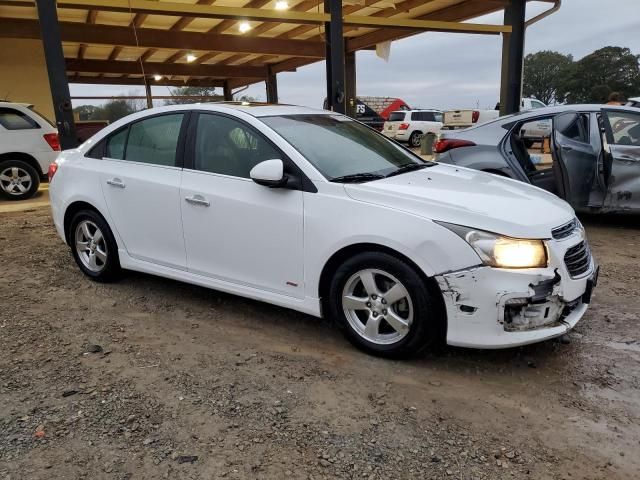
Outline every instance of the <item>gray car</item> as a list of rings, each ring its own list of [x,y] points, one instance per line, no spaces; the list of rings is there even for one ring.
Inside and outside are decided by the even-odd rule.
[[[534,185],[556,194],[571,204],[575,210],[585,212],[613,212],[640,213],[640,108],[604,105],[570,105],[536,109],[507,116],[464,130],[442,131],[434,147],[436,161],[480,170],[508,177]]]

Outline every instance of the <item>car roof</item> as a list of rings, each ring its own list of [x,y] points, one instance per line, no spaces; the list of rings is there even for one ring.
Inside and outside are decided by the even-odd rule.
[[[16,102],[11,102],[3,100],[0,100],[0,107],[18,107],[29,108],[33,107],[33,104]]]
[[[284,104],[275,104],[256,102],[214,102],[210,103],[206,103],[192,104],[191,106],[196,108],[205,110],[209,107],[215,107],[216,110],[221,109],[226,109],[244,112],[255,117],[277,116],[284,115],[321,114],[337,114],[337,112],[314,108]],[[186,105],[180,105],[176,107],[184,109]]]
[[[442,111],[437,109],[433,109],[413,108],[415,109],[405,110],[397,110],[390,112],[393,113],[401,113],[420,112],[436,112],[441,113]]]

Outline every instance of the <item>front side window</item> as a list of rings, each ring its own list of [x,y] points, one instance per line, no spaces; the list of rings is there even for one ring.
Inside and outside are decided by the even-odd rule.
[[[609,129],[611,133],[609,142],[617,145],[640,146],[640,114],[626,112],[608,111],[605,112],[609,125]]]
[[[385,175],[409,164],[425,165],[424,163],[400,146],[374,131],[348,117],[323,114],[307,114],[264,117],[260,119],[285,139],[296,149],[329,180],[349,175],[362,174],[374,174]]]
[[[263,161],[274,159],[282,159],[281,153],[267,140],[250,126],[239,121],[225,116],[212,114],[199,114],[196,132],[194,166],[196,170],[245,178],[249,178],[249,173],[254,166]]]
[[[184,114],[180,113],[153,117],[136,122],[130,125],[130,129],[126,144],[124,159],[139,162],[164,166],[175,166],[177,147]]]
[[[543,103],[537,100],[531,100],[531,103],[532,109],[543,108],[547,106]]]
[[[124,153],[127,136],[128,132],[128,128],[125,128],[109,137],[106,143],[106,150],[104,155],[109,158],[122,160],[124,157]],[[99,145],[93,148],[98,151],[99,149]]]
[[[8,130],[18,130],[37,129],[41,127],[30,117],[21,111],[9,108],[0,108],[0,125]]]

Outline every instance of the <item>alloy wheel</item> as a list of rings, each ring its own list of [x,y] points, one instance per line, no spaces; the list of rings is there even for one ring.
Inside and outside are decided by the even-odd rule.
[[[7,167],[0,174],[0,186],[7,194],[17,196],[23,195],[27,193],[31,187],[33,180],[30,174],[25,170],[19,167]]]
[[[342,305],[344,313],[351,327],[362,337],[368,341],[380,345],[387,345],[397,343],[409,333],[413,319],[413,304],[407,288],[397,279],[389,273],[376,269],[364,269],[351,276],[345,284],[342,295]]]
[[[106,241],[100,228],[93,222],[89,220],[81,220],[76,227],[75,236],[75,246],[79,259],[86,268],[95,273],[99,273],[106,267],[108,254]]]

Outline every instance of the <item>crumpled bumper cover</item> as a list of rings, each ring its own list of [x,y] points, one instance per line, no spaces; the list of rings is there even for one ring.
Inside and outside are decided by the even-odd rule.
[[[533,343],[563,335],[574,327],[587,310],[589,298],[585,293],[591,287],[588,283],[595,270],[594,264],[588,274],[578,280],[551,268],[539,269],[513,270],[479,266],[459,271],[446,273],[436,277],[444,298],[447,314],[447,343],[456,346],[483,348],[506,348]]]

